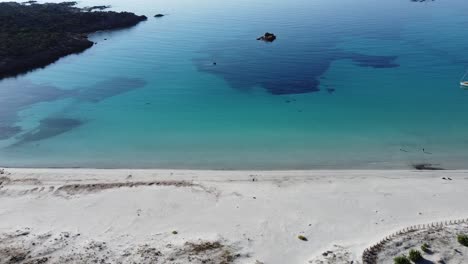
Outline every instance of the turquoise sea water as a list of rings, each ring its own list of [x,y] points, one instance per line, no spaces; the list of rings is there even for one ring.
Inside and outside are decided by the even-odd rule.
[[[107,167],[247,169],[355,169],[359,168],[390,169],[408,168],[414,163],[431,163],[453,169],[468,169],[468,91],[460,89],[458,83],[468,66],[468,2],[464,0],[439,0],[428,2],[365,0],[222,0],[162,0],[156,1],[87,0],[79,2],[81,6],[111,4],[114,10],[125,10],[149,16],[149,20],[129,29],[93,34],[91,38],[99,44],[81,54],[68,56],[45,68],[21,76],[0,81],[0,166],[53,167]],[[255,39],[267,31],[275,33],[279,38],[273,43],[263,43]],[[157,13],[168,14],[162,18],[152,18]]]

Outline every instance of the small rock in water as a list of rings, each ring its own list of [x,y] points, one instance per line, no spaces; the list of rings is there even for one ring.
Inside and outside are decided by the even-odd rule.
[[[276,40],[276,36],[272,33],[267,32],[263,35],[265,36],[262,36],[256,39],[258,40],[262,40],[266,42],[274,42],[272,41]]]
[[[333,88],[327,88],[327,92],[330,94],[334,93],[336,90]]]
[[[160,18],[166,16],[163,14],[157,14],[153,17]]]

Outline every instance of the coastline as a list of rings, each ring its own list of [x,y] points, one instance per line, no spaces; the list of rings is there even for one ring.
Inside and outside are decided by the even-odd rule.
[[[166,247],[168,243],[179,250],[190,241],[220,241],[237,255],[236,263],[307,263],[328,250],[335,248],[347,252],[352,260],[360,260],[363,250],[379,241],[391,233],[409,226],[468,217],[468,208],[464,199],[468,185],[468,171],[351,170],[281,171],[159,170],[109,169],[20,169],[8,168],[0,177],[0,234],[28,229],[31,234],[60,234],[64,232],[81,234],[70,244],[79,245],[89,240],[106,242],[109,248],[127,248],[140,244],[148,244],[157,249],[164,248],[159,259],[171,254]],[[70,249],[65,247],[50,254],[52,259],[69,254]],[[298,240],[299,235],[305,236],[308,241]]]
[[[69,55],[81,53],[97,44],[88,39],[88,35],[101,31],[122,29],[135,26],[141,22],[146,21],[147,17],[143,15],[140,16],[129,12],[101,11],[94,12],[93,9],[88,10],[75,7],[76,2],[49,3],[40,4],[34,3],[0,2],[2,10],[0,17],[2,24],[0,28],[0,35],[7,40],[6,44],[0,45],[0,80],[11,77],[15,77],[47,66]],[[28,23],[28,20],[37,20],[36,23]],[[107,8],[98,5],[94,9]],[[29,25],[21,28],[23,24]]]

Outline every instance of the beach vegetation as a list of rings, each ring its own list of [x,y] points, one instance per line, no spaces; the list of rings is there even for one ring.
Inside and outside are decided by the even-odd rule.
[[[414,262],[417,262],[423,259],[423,258],[420,251],[415,249],[411,249],[409,252],[409,259]]]
[[[428,248],[431,248],[429,247],[431,246],[426,243],[425,243],[421,246],[421,250],[426,253],[430,253],[432,251]]]
[[[457,237],[458,242],[462,245],[468,247],[468,235],[464,234],[459,234]]]
[[[399,256],[394,258],[394,264],[411,264],[411,262],[408,258],[407,256],[403,255]]]

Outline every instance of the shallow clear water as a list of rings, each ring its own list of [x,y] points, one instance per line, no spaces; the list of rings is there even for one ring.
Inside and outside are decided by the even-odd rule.
[[[284,0],[280,1],[252,0],[221,1],[209,0],[134,1],[112,0],[84,0],[80,6],[111,4],[114,10],[124,10],[146,15],[150,18],[133,28],[117,31],[95,33],[91,38],[99,44],[81,54],[68,56],[45,68],[21,76],[0,81],[0,166],[78,167],[210,168],[219,169],[399,168],[406,168],[415,163],[427,162],[454,169],[468,168],[468,94],[457,85],[468,66],[468,1],[450,0],[422,3],[405,0]],[[279,38],[273,43],[263,43],[255,39],[267,31],[274,32]],[[152,17],[158,13],[168,14],[160,19]]]

